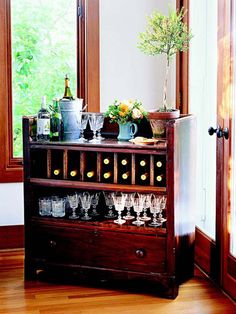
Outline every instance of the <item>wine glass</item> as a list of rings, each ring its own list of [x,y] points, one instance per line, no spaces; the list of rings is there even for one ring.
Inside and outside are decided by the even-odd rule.
[[[153,196],[151,200],[150,212],[153,214],[153,219],[149,224],[149,226],[153,227],[157,227],[161,226],[162,223],[157,220],[157,215],[160,211],[161,202],[160,201],[160,197]]]
[[[135,213],[136,211],[137,217],[136,215],[136,220],[131,223],[134,224],[138,226],[140,226],[144,224],[144,223],[145,222],[140,220],[140,215],[143,210],[144,203],[145,199],[145,196],[146,195],[137,193],[137,196],[134,197],[133,202],[133,206]]]
[[[91,216],[97,216],[100,214],[96,211],[98,210],[96,209],[99,202],[99,200],[100,192],[93,194],[91,199],[91,203],[92,209]]]
[[[147,216],[147,209],[150,208],[151,204],[151,200],[152,194],[147,194],[145,197],[143,208],[143,215],[140,219],[145,222],[151,220],[151,218]]]
[[[92,113],[90,114],[89,115],[89,122],[90,128],[93,132],[93,139],[88,142],[93,143],[97,143],[101,142],[97,139],[96,134],[97,129],[98,131],[99,125],[99,117],[98,119],[99,115],[96,113]]]
[[[127,212],[125,216],[122,217],[126,220],[130,220],[134,218],[135,218],[132,214],[131,216],[131,211],[130,213],[131,208],[133,205],[133,203],[134,193],[129,193],[125,194],[127,195],[125,203],[125,207],[127,208]]]
[[[83,192],[80,196],[80,197],[82,208],[84,211],[84,216],[81,217],[81,220],[90,220],[91,218],[88,213],[89,208],[90,210],[91,204],[91,200],[92,196],[87,192]]]
[[[113,211],[114,202],[112,197],[112,193],[108,192],[106,192],[104,191],[103,193],[105,201],[105,203],[108,208],[108,213],[103,217],[110,219],[116,218],[117,216]]]
[[[122,192],[118,192],[116,193],[112,193],[112,196],[114,203],[115,208],[118,213],[118,217],[115,221],[114,219],[114,223],[121,225],[125,223],[126,222],[121,216],[121,212],[124,210],[127,194],[121,193]]]
[[[161,224],[166,221],[166,218],[163,217],[162,213],[166,206],[166,202],[167,200],[166,196],[162,196],[161,198],[160,196],[160,209],[158,219],[157,219]]]
[[[78,196],[76,193],[72,195],[68,195],[67,198],[68,201],[70,206],[72,209],[72,215],[69,216],[69,219],[78,219],[79,217],[80,216],[76,214],[76,209],[78,206],[79,198],[78,200]]]
[[[79,114],[81,115],[80,131],[80,138],[78,140],[79,143],[82,143],[87,142],[87,139],[84,138],[84,131],[86,128],[88,121],[89,117],[88,113],[83,112]]]
[[[98,114],[98,127],[97,134],[97,138],[99,141],[99,142],[105,139],[101,136],[101,128],[103,127],[104,121],[104,114],[100,114],[99,116]]]

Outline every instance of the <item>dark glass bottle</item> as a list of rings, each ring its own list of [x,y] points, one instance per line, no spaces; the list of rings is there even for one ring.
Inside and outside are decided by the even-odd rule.
[[[65,87],[63,99],[73,100],[74,99],[69,86],[69,79],[66,73],[65,80]]]
[[[51,141],[60,141],[61,139],[61,123],[62,119],[61,118],[61,114],[59,106],[59,99],[54,99],[53,101],[53,105],[52,109],[51,118],[50,135]]]
[[[41,108],[38,113],[37,118],[37,140],[40,141],[49,141],[50,139],[50,112],[47,110],[46,105],[46,96],[44,96],[42,97]]]

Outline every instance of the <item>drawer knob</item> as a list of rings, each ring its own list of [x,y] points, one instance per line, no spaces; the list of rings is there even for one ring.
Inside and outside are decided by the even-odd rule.
[[[136,256],[139,258],[143,258],[145,255],[145,250],[143,249],[137,249],[135,252]]]
[[[50,240],[49,243],[49,247],[54,248],[55,248],[57,244],[56,241],[52,240]]]

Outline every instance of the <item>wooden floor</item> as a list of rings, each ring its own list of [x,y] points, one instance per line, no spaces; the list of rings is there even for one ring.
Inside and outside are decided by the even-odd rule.
[[[129,291],[121,288],[89,287],[85,285],[72,285],[47,283],[42,281],[31,281],[24,284],[23,273],[23,268],[24,250],[13,250],[11,251],[0,251],[0,314],[28,313],[33,314],[39,313],[44,314],[63,313],[94,314],[98,313],[105,314],[114,314],[119,313],[134,314],[154,314],[158,313],[163,314],[179,313],[183,314],[188,313],[205,314],[218,313],[222,314],[227,313],[236,313],[236,305],[230,300],[205,277],[197,270],[194,278],[185,283],[180,287],[179,296],[174,300],[170,300],[157,297],[154,294],[134,291]]]

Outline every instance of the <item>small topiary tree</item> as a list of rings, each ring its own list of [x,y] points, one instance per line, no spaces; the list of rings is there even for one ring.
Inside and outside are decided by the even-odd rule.
[[[170,62],[174,55],[179,51],[187,51],[189,47],[189,41],[191,40],[192,36],[191,32],[188,30],[187,25],[183,22],[183,18],[186,13],[183,8],[179,11],[174,10],[170,8],[167,16],[158,11],[154,11],[151,15],[147,17],[147,26],[145,31],[139,34],[139,39],[138,48],[144,53],[148,55],[157,55],[162,54],[166,55],[166,69],[163,90],[163,102],[162,106],[158,111],[168,111],[167,106],[167,86],[168,74],[170,66]]]

